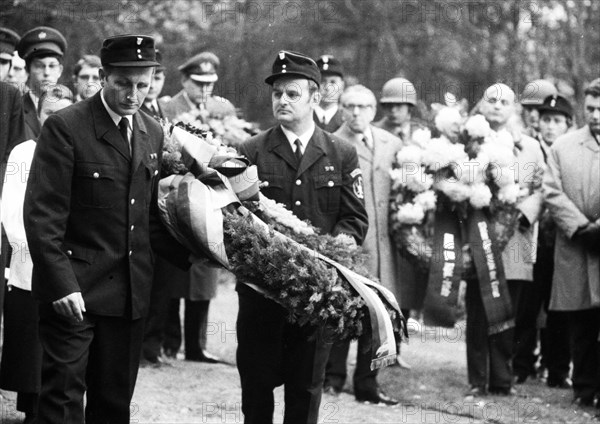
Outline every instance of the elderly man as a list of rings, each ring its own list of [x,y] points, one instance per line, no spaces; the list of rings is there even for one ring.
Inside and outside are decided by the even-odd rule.
[[[63,58],[67,45],[66,38],[57,30],[50,27],[36,27],[23,35],[17,47],[19,55],[25,60],[29,77],[27,82],[28,90],[23,96],[23,107],[26,135],[26,139],[37,139],[40,133],[41,127],[37,112],[39,95],[49,86],[56,85],[63,71]]]
[[[344,124],[333,134],[352,143],[357,149],[360,167],[363,173],[365,204],[369,218],[369,228],[363,246],[368,254],[367,264],[370,274],[378,278],[382,284],[394,292],[396,279],[394,263],[393,249],[389,234],[388,223],[388,210],[390,187],[390,177],[389,173],[395,153],[402,147],[402,141],[388,132],[371,125],[376,113],[377,101],[372,91],[361,85],[355,85],[346,89],[340,98]],[[355,397],[358,401],[389,405],[396,405],[398,401],[386,395],[380,388],[376,380],[377,370],[370,370],[370,333],[365,331],[358,341],[357,361],[353,380]],[[346,362],[350,344],[349,340],[333,344],[327,366],[324,391],[336,395],[341,392],[346,379]]]
[[[530,284],[533,280],[533,264],[535,260],[535,245],[536,225],[542,210],[541,177],[544,167],[543,153],[537,141],[508,126],[516,112],[515,94],[511,88],[503,84],[495,84],[487,89],[480,104],[480,111],[495,132],[513,138],[515,145],[516,163],[511,168],[524,194],[518,200],[518,227],[502,253],[502,262],[515,318],[515,330],[505,329],[494,334],[489,335],[485,305],[486,299],[481,295],[480,282],[475,278],[467,279],[466,301],[467,317],[467,360],[469,380],[472,394],[477,395],[485,393],[487,389],[490,393],[505,395],[514,394],[512,383],[513,376],[511,364],[515,338],[519,344],[521,315],[528,307],[519,303],[520,292],[524,284]]]
[[[550,305],[550,311],[564,311],[568,316],[573,372],[572,376],[575,401],[582,405],[593,405],[595,396],[600,395],[600,351],[599,344],[600,322],[600,187],[598,183],[600,176],[600,79],[595,79],[585,91],[584,110],[587,125],[580,129],[561,136],[552,144],[548,158],[548,171],[544,179],[544,199],[558,228],[554,253],[555,264]]]
[[[280,51],[265,82],[272,86],[272,101],[273,113],[279,124],[245,142],[239,150],[258,168],[260,180],[265,182],[264,195],[284,205],[301,219],[307,219],[325,233],[335,235],[343,234],[353,237],[356,243],[362,243],[368,228],[368,219],[364,204],[362,178],[355,146],[322,130],[315,125],[313,113],[320,100],[319,88],[321,77],[318,67],[311,58],[296,52]],[[285,412],[284,423],[317,423],[321,398],[325,366],[331,345],[326,327],[301,326],[289,323],[286,311],[275,302],[264,297],[239,280],[237,288],[239,298],[237,363],[241,379],[242,393],[242,408],[246,423],[267,424],[273,422],[273,389],[281,384],[285,386]]]
[[[213,116],[223,117],[236,114],[235,108],[229,100],[213,94],[218,77],[217,71],[220,65],[220,59],[212,52],[203,52],[194,56],[177,68],[181,74],[181,82],[183,89],[166,104],[163,111],[165,116],[171,120],[175,120],[183,114],[188,113],[196,114],[201,120]]]
[[[329,132],[335,132],[343,124],[342,111],[339,105],[339,100],[345,86],[343,69],[340,61],[331,55],[322,55],[316,61],[318,67],[321,73],[322,82],[321,89],[321,99],[320,103],[315,109],[315,120],[318,126]]]
[[[38,415],[38,423],[129,423],[130,413],[129,407],[135,384],[142,345],[144,318],[148,310],[153,272],[153,250],[162,253],[188,267],[188,251],[171,239],[159,220],[157,196],[163,134],[161,127],[154,119],[138,111],[150,86],[156,62],[153,37],[141,35],[123,35],[105,39],[100,55],[103,67],[100,73],[103,89],[92,97],[51,115],[45,122],[35,150],[24,205],[24,221],[28,243],[33,261],[32,294],[39,302],[39,335],[43,350],[41,387]],[[84,418],[84,394],[87,390],[87,400]]]

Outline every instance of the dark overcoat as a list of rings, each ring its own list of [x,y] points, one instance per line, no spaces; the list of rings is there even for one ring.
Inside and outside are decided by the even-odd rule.
[[[160,125],[146,114],[137,112],[133,117],[132,155],[102,102],[100,92],[91,98],[64,109],[46,120],[40,135],[33,160],[24,205],[24,219],[28,243],[33,261],[32,293],[41,302],[52,302],[74,292],[81,292],[88,312],[99,315],[139,318],[147,313],[153,272],[153,247],[160,253],[184,266],[189,265],[186,250],[169,237],[158,216],[157,193],[163,134]]]

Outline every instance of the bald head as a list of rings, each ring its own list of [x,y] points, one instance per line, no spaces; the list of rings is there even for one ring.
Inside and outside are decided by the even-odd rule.
[[[513,90],[505,84],[497,83],[487,88],[484,93],[481,104],[481,112],[490,124],[493,129],[498,130],[503,128],[509,121],[515,112],[515,106],[516,96]]]

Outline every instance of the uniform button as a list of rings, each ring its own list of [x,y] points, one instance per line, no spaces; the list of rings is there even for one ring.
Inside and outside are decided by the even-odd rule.
[[[263,183],[262,181],[262,186],[264,187],[268,187],[269,185],[269,181],[264,181]]]
[[[67,252],[66,252],[68,256],[71,256],[73,252],[71,251],[73,250],[67,250]]]
[[[301,206],[301,201],[299,200],[298,199],[295,203],[296,206]]]
[[[154,173],[155,176],[158,175],[158,170],[155,170]]]
[[[333,181],[329,181],[328,184],[329,187],[333,187],[334,186],[334,182]]]
[[[135,199],[131,199],[131,202],[130,202],[132,206],[135,202]]]
[[[135,227],[134,225],[131,225],[130,230],[133,231]]]
[[[129,256],[131,256],[133,252],[131,249],[129,252]]]
[[[93,178],[98,179],[100,175],[98,172],[94,172],[93,174]]]
[[[296,183],[296,185],[300,186],[302,183],[303,182],[299,179],[297,179],[295,183]]]

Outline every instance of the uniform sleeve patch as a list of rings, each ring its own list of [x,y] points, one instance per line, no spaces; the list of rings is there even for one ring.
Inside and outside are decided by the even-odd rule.
[[[355,179],[357,176],[362,175],[362,172],[360,168],[357,168],[351,172],[350,175],[352,179]]]
[[[360,199],[364,199],[363,179],[361,175],[357,175],[359,176],[354,180],[353,185],[353,191],[356,197]]]

